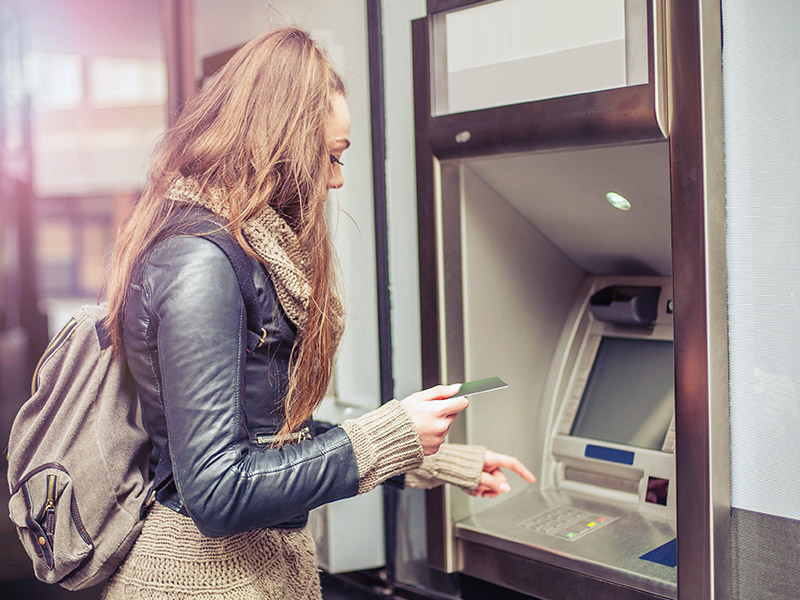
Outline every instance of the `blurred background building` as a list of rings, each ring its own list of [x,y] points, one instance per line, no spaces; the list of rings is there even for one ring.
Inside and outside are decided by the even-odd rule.
[[[0,324],[0,438],[7,440],[12,418],[27,395],[32,369],[48,340],[78,305],[97,302],[115,232],[140,190],[145,177],[147,158],[168,120],[166,63],[164,56],[163,12],[166,4],[159,0],[108,3],[98,0],[36,0],[32,2],[4,2],[0,7]],[[9,582],[29,576],[30,567],[6,518],[2,520],[0,579]],[[37,594],[60,593],[46,585]],[[33,593],[20,588],[18,598]]]
[[[354,149],[348,152],[348,189],[335,194],[334,234],[344,270],[351,275],[342,277],[351,321],[337,369],[326,419],[335,420],[379,405],[374,250],[367,58],[366,3],[358,0],[346,4],[284,1],[223,3],[202,0],[5,0],[0,5],[0,437],[5,448],[12,420],[28,396],[32,372],[47,343],[79,305],[98,303],[116,233],[143,188],[152,150],[187,98],[247,40],[274,26],[293,24],[309,29],[341,67],[350,87]],[[31,580],[32,570],[8,518],[0,517],[0,597],[59,598],[66,592]],[[381,491],[349,510],[371,515],[376,532],[365,532],[370,565],[383,563]],[[315,521],[318,534],[323,537],[331,525],[325,515]],[[64,596],[98,598],[99,589]],[[6,484],[0,493],[0,506],[7,506]]]

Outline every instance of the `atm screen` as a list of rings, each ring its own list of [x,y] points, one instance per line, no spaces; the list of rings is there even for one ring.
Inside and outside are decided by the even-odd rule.
[[[592,439],[652,449],[660,450],[670,425],[674,410],[673,342],[669,341],[635,338],[603,337],[588,379],[577,414],[573,422],[570,434]]]

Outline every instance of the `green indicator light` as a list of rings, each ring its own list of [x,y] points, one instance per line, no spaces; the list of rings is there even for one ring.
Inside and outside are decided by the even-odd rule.
[[[568,538],[571,538],[575,536],[576,534],[574,532],[570,532],[566,534],[567,539]]]
[[[615,192],[609,192],[605,195],[610,204],[616,208],[623,211],[628,211],[631,209],[631,205],[629,201],[623,196]]]

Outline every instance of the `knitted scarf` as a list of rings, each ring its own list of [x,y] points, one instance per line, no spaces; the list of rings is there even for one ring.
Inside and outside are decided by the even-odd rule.
[[[269,272],[280,303],[288,317],[300,332],[304,329],[307,317],[313,268],[308,249],[302,248],[296,234],[281,216],[270,205],[266,205],[253,217],[242,224],[243,235],[251,247],[264,262]],[[169,199],[203,207],[226,221],[230,218],[229,210],[220,193],[211,192],[202,195],[194,182],[179,176],[171,185],[167,194]],[[340,301],[335,296],[330,317],[334,327],[334,340],[337,344],[343,330],[343,311]]]

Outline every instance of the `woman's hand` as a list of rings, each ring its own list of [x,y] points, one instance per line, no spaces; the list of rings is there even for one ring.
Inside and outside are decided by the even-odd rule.
[[[509,469],[516,473],[526,481],[531,483],[536,480],[535,476],[515,457],[497,453],[486,449],[483,471],[477,489],[466,492],[473,496],[495,497],[502,493],[507,493],[511,489],[502,468]]]
[[[461,383],[452,385],[441,385],[414,393],[401,401],[419,435],[424,455],[430,455],[437,452],[457,415],[467,407],[469,403],[466,397],[449,398],[459,391]]]

